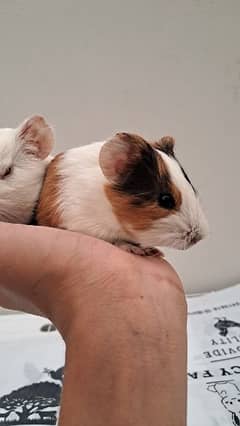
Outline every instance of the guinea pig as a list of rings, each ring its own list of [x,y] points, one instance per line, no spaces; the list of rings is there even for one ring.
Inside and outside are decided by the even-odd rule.
[[[49,156],[54,144],[54,136],[53,131],[42,116],[35,115],[27,119],[16,128],[4,128],[0,129],[0,221],[6,222],[27,224],[31,222],[35,206],[38,199],[46,169],[51,159]]]
[[[81,232],[107,241],[117,245],[130,252],[141,255],[156,255],[160,253],[156,247],[164,246],[179,249],[186,249],[200,241],[207,235],[208,225],[200,204],[197,192],[176,157],[174,151],[174,138],[166,136],[155,142],[148,142],[138,135],[126,133],[118,133],[109,140],[71,149],[56,156],[49,166],[39,199],[36,216],[38,224]]]

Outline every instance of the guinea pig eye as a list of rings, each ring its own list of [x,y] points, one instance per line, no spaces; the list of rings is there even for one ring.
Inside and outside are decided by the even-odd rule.
[[[12,168],[10,167],[8,167],[5,171],[2,177],[3,178],[4,178],[10,175],[12,171]]]
[[[161,193],[158,199],[158,202],[160,206],[164,208],[169,210],[174,208],[175,206],[175,201],[172,195],[168,193],[163,193],[162,195]]]

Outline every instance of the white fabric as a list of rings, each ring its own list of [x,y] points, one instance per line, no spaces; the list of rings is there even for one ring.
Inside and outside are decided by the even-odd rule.
[[[240,284],[227,289],[212,293],[188,298],[188,335],[189,339],[188,362],[188,426],[240,426]],[[42,426],[54,424],[58,415],[58,408],[63,376],[61,369],[64,365],[65,347],[63,342],[57,331],[41,331],[41,328],[49,329],[47,320],[29,315],[18,315],[4,315],[0,317],[0,351],[1,355],[0,372],[0,424],[7,425],[37,425],[42,417]]]

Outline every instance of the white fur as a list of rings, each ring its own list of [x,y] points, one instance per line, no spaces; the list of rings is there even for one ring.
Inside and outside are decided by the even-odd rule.
[[[192,188],[183,175],[181,170],[176,161],[170,158],[166,154],[161,153],[163,159],[166,163],[170,172],[171,178],[182,194],[182,205],[180,211],[165,218],[155,221],[150,229],[145,231],[138,231],[130,229],[129,235],[118,221],[112,210],[112,207],[104,192],[104,185],[107,181],[103,174],[99,164],[99,152],[104,142],[99,142],[89,145],[72,149],[66,152],[59,166],[60,173],[63,177],[63,181],[59,199],[59,206],[62,220],[60,225],[64,228],[85,233],[111,242],[118,240],[130,240],[148,246],[163,246],[174,247],[180,249],[184,249],[191,245],[192,237],[198,234],[200,239],[204,237],[207,231],[207,224],[198,199],[195,194]]]
[[[59,168],[60,173],[64,178],[60,195],[59,206],[61,214],[61,226],[72,231],[78,231],[112,242],[118,239],[126,239],[127,236],[112,211],[112,207],[104,192],[104,185],[107,181],[103,174],[99,165],[99,153],[103,142],[97,142],[89,145],[68,150],[61,161]]]
[[[18,223],[29,223],[40,191],[47,164],[50,159],[40,160],[23,152],[23,144],[18,138],[18,129],[7,129],[0,129],[0,221]],[[3,178],[4,173],[9,167],[13,167],[10,175]]]

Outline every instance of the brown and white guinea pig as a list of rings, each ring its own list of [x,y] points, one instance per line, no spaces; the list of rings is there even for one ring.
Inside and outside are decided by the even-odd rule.
[[[54,143],[54,137],[53,132],[43,117],[35,115],[27,119],[16,128],[4,128],[0,129],[0,221],[7,222],[28,224],[31,220],[35,206],[38,199],[46,169],[50,159],[49,155]]]
[[[112,139],[72,149],[56,156],[49,166],[43,186],[37,209],[37,221],[39,225],[51,226],[85,233],[115,244],[130,252],[142,255],[153,255],[158,253],[156,246],[172,247],[178,249],[186,249],[204,238],[207,233],[208,226],[195,189],[174,154],[174,139],[170,137],[164,137],[157,142],[153,143],[148,142],[138,135],[123,133],[118,133]]]

